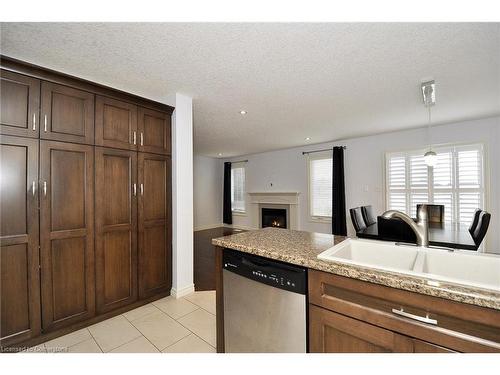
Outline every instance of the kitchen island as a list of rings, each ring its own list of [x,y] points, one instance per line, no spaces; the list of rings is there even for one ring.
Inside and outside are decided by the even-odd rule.
[[[222,275],[222,258],[224,249],[229,249],[308,268],[309,336],[309,352],[342,352],[346,351],[363,352],[377,351],[428,352],[454,351],[465,352],[500,351],[500,292],[492,290],[428,279],[349,264],[321,260],[316,257],[324,251],[344,241],[346,237],[274,228],[266,228],[212,240],[217,250],[217,344],[219,352],[224,352],[223,329],[224,325]]]

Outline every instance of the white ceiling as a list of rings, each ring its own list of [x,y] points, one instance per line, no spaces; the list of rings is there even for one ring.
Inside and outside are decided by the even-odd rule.
[[[1,27],[1,53],[164,102],[176,92],[194,97],[195,152],[209,156],[233,156],[307,144],[304,137],[311,137],[311,144],[358,136],[422,126],[426,124],[427,116],[421,101],[419,86],[422,79],[436,79],[437,104],[433,111],[434,122],[441,123],[490,116],[500,114],[500,23],[425,24],[417,23],[349,23],[309,24],[296,23],[238,24],[209,23],[103,24],[53,23],[3,23]],[[238,113],[241,109],[249,111],[245,117]]]

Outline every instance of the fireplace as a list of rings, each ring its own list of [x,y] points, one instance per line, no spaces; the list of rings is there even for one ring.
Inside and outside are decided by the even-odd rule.
[[[271,208],[262,208],[261,215],[262,219],[261,228],[270,227],[283,228],[287,228],[287,209]]]

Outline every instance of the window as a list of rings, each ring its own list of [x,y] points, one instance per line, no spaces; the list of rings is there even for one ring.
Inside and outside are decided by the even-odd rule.
[[[231,201],[232,211],[236,213],[245,213],[245,168],[243,163],[233,163],[231,166]]]
[[[308,160],[309,166],[309,199],[310,215],[312,220],[327,221],[331,221],[332,211],[332,157],[331,153],[326,153],[322,154],[310,155]]]
[[[423,155],[426,150],[418,150],[407,152],[386,154],[386,182],[387,208],[402,211],[413,217],[416,217],[416,204],[423,203],[439,204],[445,206],[445,221],[469,224],[476,208],[484,208],[484,175],[483,146],[479,144],[472,145],[461,145],[433,148],[437,155],[437,164],[432,168],[425,166]]]

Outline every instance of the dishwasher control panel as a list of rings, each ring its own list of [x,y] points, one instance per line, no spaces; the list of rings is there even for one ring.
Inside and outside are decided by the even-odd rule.
[[[223,256],[223,268],[226,270],[256,281],[285,290],[305,295],[307,290],[307,271],[305,268],[241,252],[233,250],[225,249]]]

